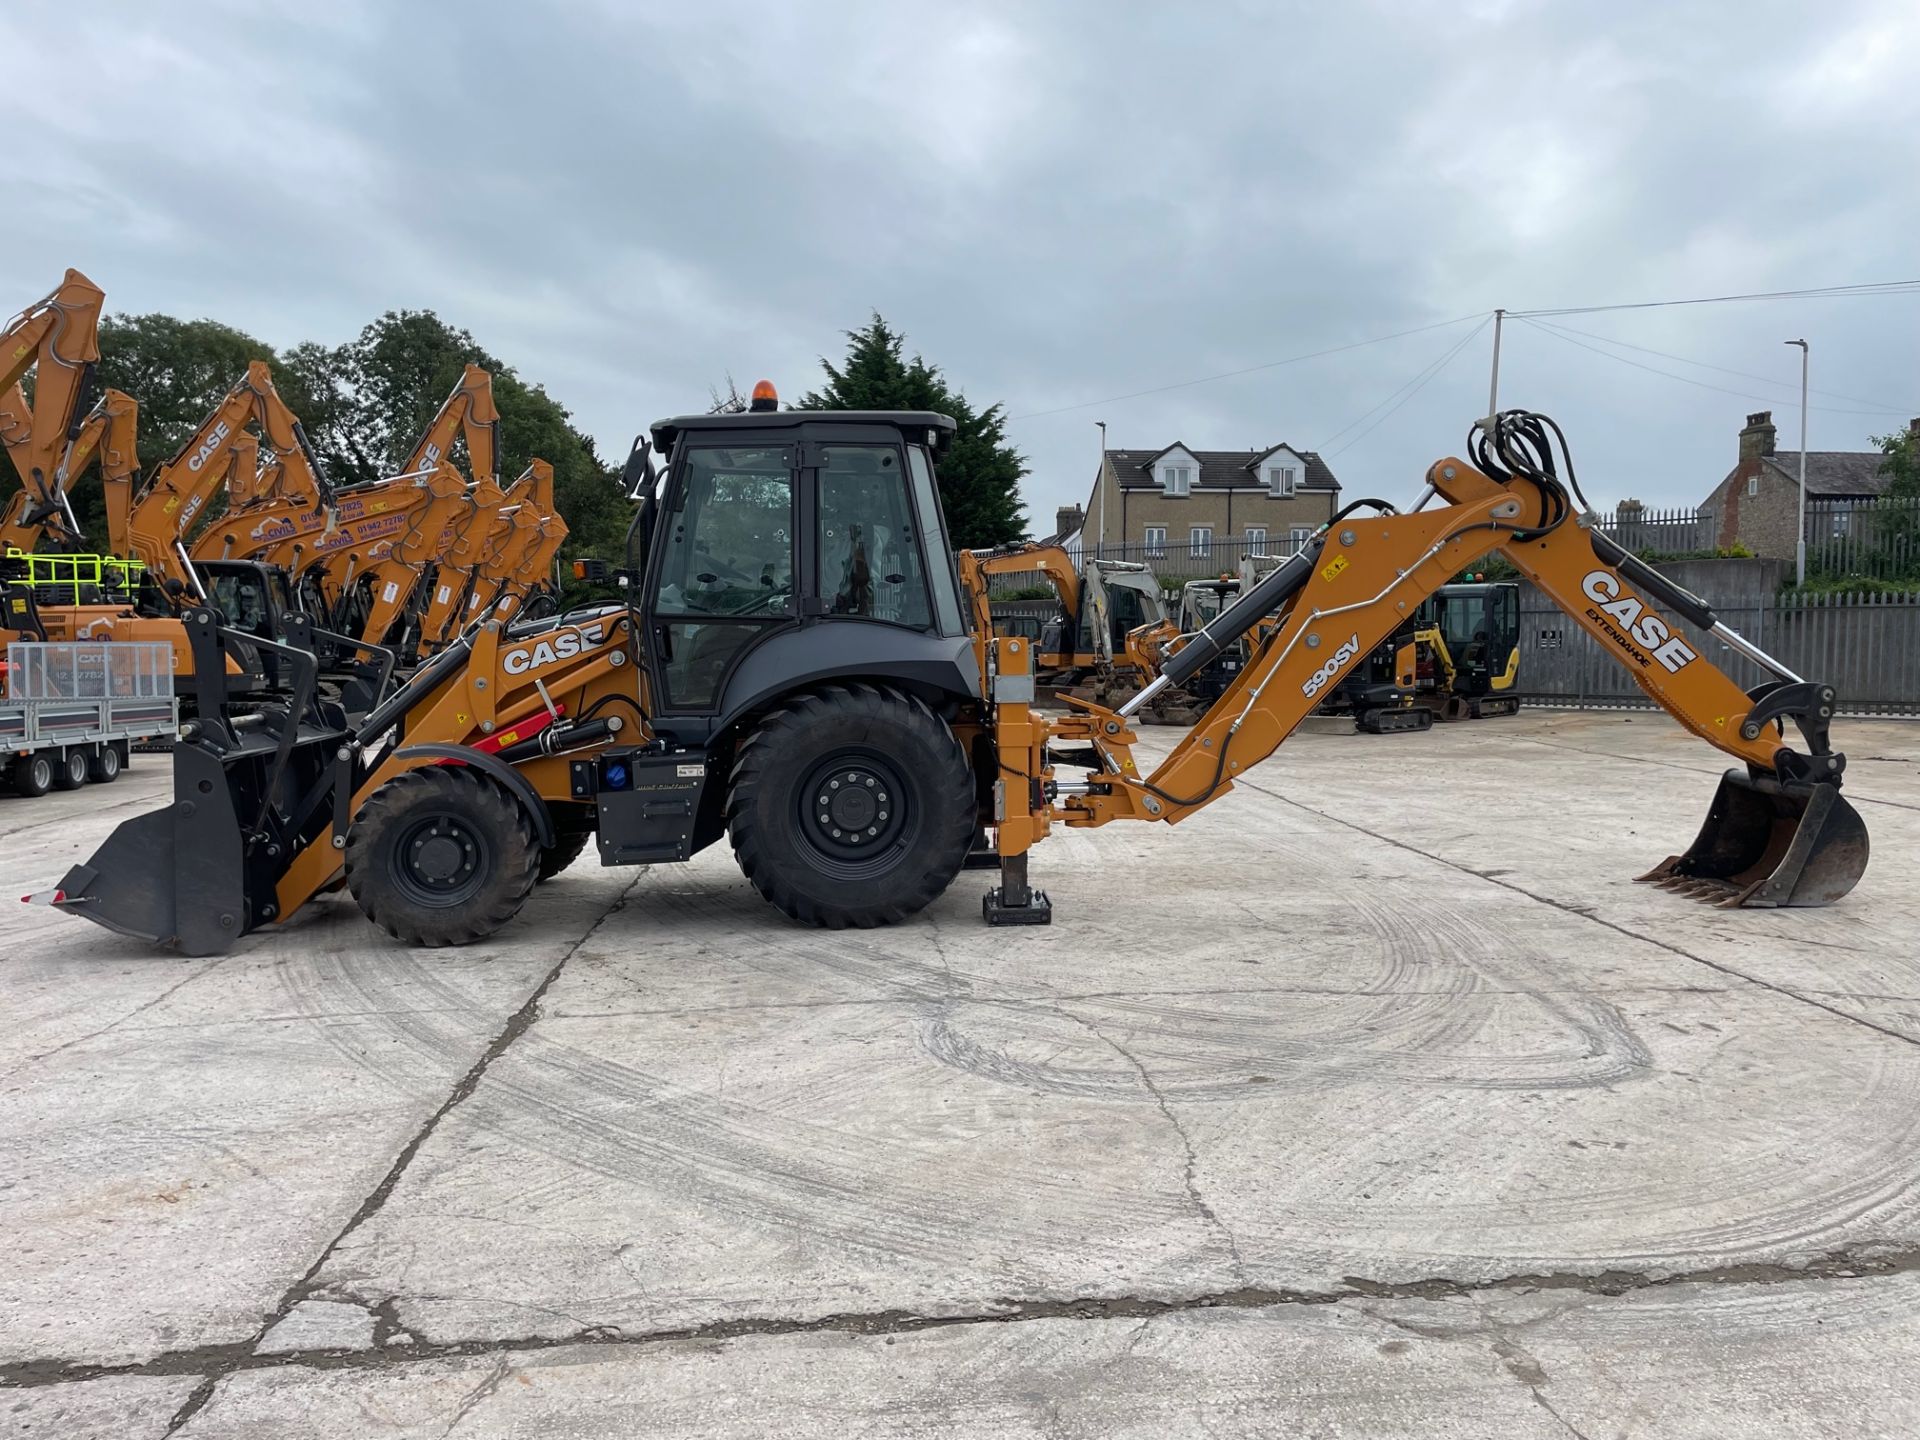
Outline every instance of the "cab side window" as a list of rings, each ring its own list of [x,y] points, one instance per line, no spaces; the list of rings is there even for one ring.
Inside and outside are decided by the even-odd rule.
[[[832,615],[870,617],[918,629],[930,627],[930,602],[919,537],[899,451],[892,447],[861,445],[823,445],[818,473],[819,505],[819,594]]]

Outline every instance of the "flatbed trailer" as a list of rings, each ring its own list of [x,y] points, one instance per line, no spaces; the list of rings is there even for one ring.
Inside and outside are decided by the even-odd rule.
[[[0,758],[4,759],[4,783],[17,794],[32,799],[52,789],[71,790],[88,783],[111,783],[129,763],[133,749],[172,738],[178,729],[178,702],[173,694],[173,647],[164,643],[90,642],[60,643],[23,642],[7,645],[4,693],[0,693]]]

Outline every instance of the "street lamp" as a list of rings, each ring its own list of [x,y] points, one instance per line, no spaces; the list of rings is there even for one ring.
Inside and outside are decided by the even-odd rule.
[[[1783,342],[1802,349],[1802,372],[1798,515],[1796,549],[1796,585],[1804,587],[1806,580],[1806,484],[1809,345],[1803,338]]]
[[[1100,515],[1098,534],[1098,548],[1096,554],[1103,557],[1106,534],[1106,493],[1104,483],[1105,461],[1107,442],[1107,422],[1097,421],[1096,425],[1100,433],[1100,464],[1096,472],[1095,493],[1099,501]]]

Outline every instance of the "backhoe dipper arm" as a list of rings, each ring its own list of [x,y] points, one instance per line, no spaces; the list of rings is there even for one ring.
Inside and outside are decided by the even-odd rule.
[[[1429,492],[1447,502],[1434,508],[1359,517],[1350,506],[1164,662],[1160,680],[1113,713],[1093,707],[1049,726],[1053,742],[1086,739],[1102,765],[1088,781],[1057,784],[1059,807],[1036,807],[1000,846],[1003,860],[1045,831],[1048,818],[1086,827],[1121,818],[1179,821],[1231,790],[1235,778],[1272,753],[1346,671],[1395,632],[1428,596],[1490,549],[1503,555],[1631,672],[1648,695],[1687,729],[1743,763],[1744,770],[1729,772],[1694,848],[1644,875],[1726,904],[1820,904],[1844,895],[1865,868],[1865,826],[1837,792],[1846,760],[1828,744],[1834,691],[1803,681],[1722,624],[1702,602],[1581,522],[1556,475],[1536,417],[1510,411],[1497,441],[1481,450],[1510,462],[1496,477],[1458,459],[1441,460],[1428,473]],[[1126,721],[1162,685],[1177,684],[1277,609],[1278,619],[1235,680],[1162,764],[1145,778],[1135,768]],[[1748,693],[1699,652],[1684,630],[1656,609],[1656,600],[1780,676]],[[1051,777],[1044,733],[1016,771]],[[1805,754],[1784,743],[1782,723],[1791,717],[1806,742]],[[1528,424],[1540,438],[1532,451],[1510,432]]]
[[[445,458],[457,431],[466,441],[471,479],[475,482],[496,479],[499,417],[493,398],[490,372],[476,364],[470,364],[410,453],[403,468],[405,473],[426,470]]]
[[[5,543],[29,551],[51,520],[71,544],[81,538],[55,474],[73,427],[78,423],[99,360],[98,329],[105,294],[79,271],[68,269],[60,286],[0,328],[0,392],[6,413],[0,431],[20,477],[24,496],[11,499],[5,516]],[[29,409],[19,383],[30,369],[34,371],[34,399]]]

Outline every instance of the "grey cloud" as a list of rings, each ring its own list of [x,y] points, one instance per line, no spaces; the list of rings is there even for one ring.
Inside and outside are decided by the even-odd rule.
[[[343,338],[382,307],[432,306],[550,388],[612,455],[656,416],[698,404],[725,374],[805,389],[843,330],[877,307],[974,396],[1021,415],[1329,347],[1477,310],[1907,277],[1920,210],[1920,124],[1912,85],[1920,28],[1908,3],[1618,4],[1085,6],[1069,4],[527,7],[485,0],[465,6],[216,7],[191,24],[173,6],[19,7],[0,20],[0,50],[31,57],[21,74],[99,76],[68,94],[34,78],[0,100],[19,166],[0,243],[0,282],[23,303],[72,263],[92,271],[116,308],[217,314],[277,342]],[[1017,423],[1036,522],[1086,490],[1100,418],[1118,443],[1321,444],[1448,349],[1460,331],[1436,331],[1294,367]],[[1551,411],[1568,426],[1591,495],[1691,502],[1726,470],[1747,399],[1648,375],[1516,324],[1507,329],[1505,398]],[[1791,335],[1808,334],[1822,387],[1920,408],[1919,299],[1901,298],[1610,314],[1568,324],[1782,380],[1772,388],[1692,369],[1693,378],[1793,404]],[[1349,485],[1404,496],[1485,404],[1486,336],[1334,463]],[[1816,445],[1852,447],[1905,417],[1815,414]]]

